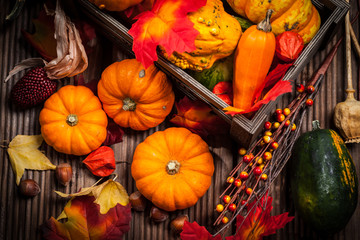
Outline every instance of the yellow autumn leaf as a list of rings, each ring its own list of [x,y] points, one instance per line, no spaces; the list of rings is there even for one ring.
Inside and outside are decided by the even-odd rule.
[[[96,197],[94,203],[99,204],[100,208],[100,214],[106,214],[111,208],[115,207],[118,203],[125,206],[129,203],[129,197],[125,189],[121,184],[111,179],[101,184],[86,188],[83,188],[80,192],[71,194],[67,194],[56,191],[55,192],[62,197],[74,197],[87,195]],[[61,215],[58,217],[62,217]]]
[[[56,169],[56,166],[52,164],[48,158],[38,149],[42,143],[43,139],[41,135],[30,135],[32,136],[24,135],[16,135],[9,144],[7,151],[8,152],[13,171],[16,176],[16,182],[19,186],[20,180],[25,170],[25,169],[38,170],[43,170]]]

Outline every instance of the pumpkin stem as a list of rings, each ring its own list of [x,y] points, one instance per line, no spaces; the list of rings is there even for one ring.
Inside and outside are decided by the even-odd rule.
[[[66,119],[67,124],[71,126],[73,126],[77,125],[78,121],[78,118],[76,114],[69,114]]]
[[[180,167],[180,163],[178,161],[174,160],[170,160],[167,164],[166,166],[166,170],[169,175],[173,175],[179,172]]]
[[[123,100],[123,105],[122,109],[126,111],[134,111],[136,108],[136,103],[130,98],[128,97]]]
[[[319,120],[316,120],[312,121],[313,130],[317,130],[322,128],[320,128],[320,124]]]
[[[271,23],[270,25],[270,20],[271,16],[274,11],[272,9],[268,9],[268,11],[267,11],[265,19],[263,20],[259,23],[258,22],[257,29],[265,32],[271,32],[272,30]]]

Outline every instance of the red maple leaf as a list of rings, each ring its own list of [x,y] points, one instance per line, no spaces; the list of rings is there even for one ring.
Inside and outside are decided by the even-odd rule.
[[[43,239],[60,240],[66,239],[70,240],[87,239],[121,239],[124,234],[129,231],[130,227],[131,213],[131,209],[130,204],[123,206],[119,204],[112,208],[105,214],[100,214],[100,206],[94,202],[94,196],[80,196],[72,199],[70,204],[67,204],[64,209],[67,219],[67,221],[63,223],[58,221],[52,217],[41,226]]]
[[[222,119],[214,113],[213,113],[211,108],[205,103],[199,100],[193,101],[186,96],[175,104],[177,110],[177,114],[174,115],[170,122],[178,126],[184,127],[197,134],[203,137],[207,137],[209,135],[223,134],[228,133],[229,129],[229,125]]]
[[[133,50],[137,60],[141,62],[145,68],[148,68],[152,63],[158,59],[156,49],[159,44],[166,49],[167,54],[171,55],[175,51],[180,52],[190,52],[195,50],[195,39],[199,32],[193,28],[193,24],[187,17],[187,13],[195,11],[206,4],[206,0],[189,1],[185,0],[156,0],[151,11],[147,11],[143,12],[136,17],[137,21],[132,26],[128,33],[133,37]]]
[[[227,237],[226,240],[249,240],[247,239],[256,240],[261,240],[265,236],[275,234],[277,229],[283,228],[286,224],[294,219],[294,217],[288,217],[288,212],[275,216],[271,216],[270,213],[272,209],[272,200],[274,199],[267,194],[262,197],[258,203],[255,201],[251,202],[247,208],[247,209],[251,209],[249,214],[245,220],[243,216],[238,215],[236,219],[236,224],[237,228],[236,233],[234,236]]]
[[[292,90],[292,86],[290,81],[278,81],[261,100],[256,102],[251,108],[247,109],[241,109],[230,106],[223,109],[227,113],[225,114],[229,114],[233,116],[237,114],[242,114],[257,111],[263,105],[268,103],[269,102],[274,100],[279,96],[285,93],[293,91]]]
[[[201,226],[196,222],[191,223],[187,221],[185,221],[182,232],[181,231],[180,236],[181,240],[220,240],[222,239],[220,235],[219,234],[214,237],[207,231],[205,227]]]

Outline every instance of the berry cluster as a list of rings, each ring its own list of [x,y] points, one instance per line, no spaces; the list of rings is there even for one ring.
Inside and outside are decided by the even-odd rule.
[[[221,201],[216,207],[216,212],[221,213],[213,225],[226,224],[232,221],[239,212],[246,208],[248,202],[254,198],[260,199],[262,194],[268,189],[271,183],[283,167],[275,169],[279,172],[274,175],[274,166],[278,163],[279,159],[274,159],[274,154],[282,144],[288,142],[289,138],[295,139],[291,134],[298,128],[294,122],[298,114],[300,109],[313,105],[313,99],[316,93],[313,84],[319,85],[321,80],[316,82],[313,78],[306,87],[300,83],[296,88],[298,95],[286,108],[280,109],[276,109],[273,117],[273,121],[265,121],[263,134],[259,140],[248,150],[241,148],[238,151],[240,158],[238,165],[231,171],[226,181],[227,186],[225,190],[220,196]],[[281,148],[279,155],[283,156],[282,152],[289,148]],[[270,183],[268,181],[270,172],[272,174]]]

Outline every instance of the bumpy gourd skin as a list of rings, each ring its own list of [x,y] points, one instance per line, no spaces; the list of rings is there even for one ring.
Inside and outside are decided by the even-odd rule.
[[[195,12],[189,13],[188,17],[194,24],[194,28],[200,32],[195,41],[196,50],[190,53],[186,52],[182,53],[174,52],[171,56],[167,56],[164,49],[161,48],[163,55],[169,59],[174,64],[183,69],[189,69],[199,71],[210,68],[216,60],[229,56],[235,49],[242,32],[239,22],[232,16],[224,11],[223,4],[220,0],[208,0],[206,5]]]
[[[227,0],[232,9],[240,15],[247,18],[254,23],[260,22],[265,16],[268,9],[273,9],[274,12],[271,18],[272,31],[276,35],[289,30],[299,33],[302,37],[305,44],[313,38],[320,27],[321,20],[318,12],[311,2],[311,0],[274,0],[270,1],[266,0]]]

